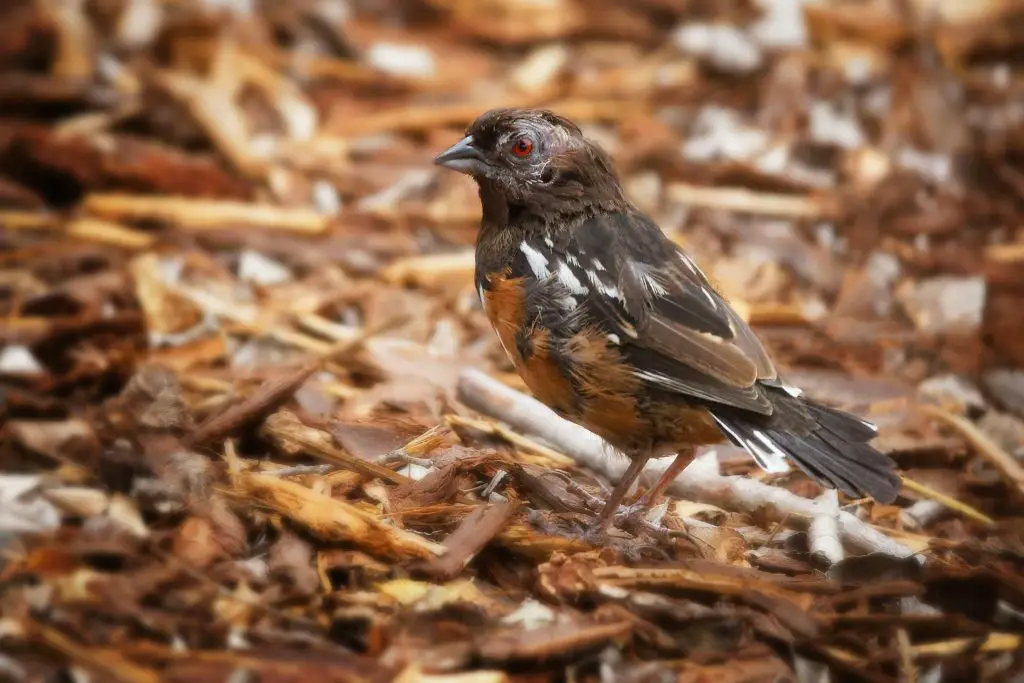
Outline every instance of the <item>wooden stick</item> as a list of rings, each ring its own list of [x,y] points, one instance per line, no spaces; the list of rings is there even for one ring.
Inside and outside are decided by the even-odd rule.
[[[401,558],[429,559],[445,554],[446,548],[416,534],[387,524],[378,516],[369,514],[349,503],[320,493],[294,482],[263,474],[239,473],[234,479],[234,484],[241,491],[286,517],[306,527],[317,537],[331,541],[348,541],[371,552]]]
[[[471,250],[455,252],[415,256],[397,260],[381,271],[381,276],[386,282],[401,286],[413,285],[428,288],[437,287],[447,283],[453,283],[457,285],[467,285],[472,281],[475,265],[475,253]]]
[[[104,220],[84,218],[71,221],[67,226],[67,235],[77,239],[122,247],[129,249],[144,249],[153,245],[155,241],[154,236],[122,224]]]
[[[328,230],[332,218],[312,209],[297,207],[285,207],[268,204],[169,196],[93,193],[86,197],[84,207],[87,213],[117,220],[159,220],[169,222],[185,230],[199,231],[248,226],[308,234],[319,234]]]
[[[997,632],[989,634],[979,647],[975,638],[964,638],[920,645],[911,647],[911,652],[915,658],[928,657],[946,657],[959,656],[971,651],[976,647],[980,652],[1007,652],[1017,650],[1022,646],[1022,638],[1019,634]]]
[[[668,196],[673,200],[684,204],[753,214],[799,218],[836,218],[839,213],[839,206],[831,196],[802,196],[777,194],[758,192],[742,188],[700,186],[684,183],[672,183],[667,189]]]
[[[97,649],[75,642],[57,630],[37,623],[31,631],[34,638],[46,647],[61,654],[74,664],[101,675],[104,680],[116,681],[120,683],[159,683],[160,677],[156,671],[142,667],[130,661],[120,653],[106,649]]]
[[[937,406],[921,405],[916,408],[922,412],[943,422],[957,430],[968,442],[977,454],[981,456],[994,465],[1020,494],[1024,497],[1024,467],[1014,458],[968,420]]]
[[[902,482],[904,487],[920,495],[925,499],[933,501],[991,527],[995,524],[994,520],[990,517],[970,506],[940,492],[932,488],[911,480],[906,477],[902,477]]]
[[[1024,242],[1010,243],[990,246],[986,248],[985,253],[986,259],[998,263],[1016,263],[1024,261]]]
[[[839,511],[838,498],[835,490],[827,490],[817,501],[822,504],[823,510],[815,515],[810,522],[808,532],[811,553],[811,557],[826,565],[832,565],[841,561],[845,555],[840,541],[838,517]]]
[[[12,210],[0,211],[0,227],[10,230],[54,230],[60,228],[59,217],[53,213],[43,212]]]

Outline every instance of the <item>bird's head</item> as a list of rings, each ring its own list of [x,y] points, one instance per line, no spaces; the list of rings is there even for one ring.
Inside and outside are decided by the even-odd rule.
[[[471,125],[463,139],[435,158],[435,164],[472,176],[481,188],[484,201],[501,199],[510,204],[529,205],[533,208],[559,210],[563,204],[588,206],[622,201],[622,193],[617,175],[609,155],[595,143],[585,137],[577,125],[565,118],[546,110],[500,109],[484,113]]]

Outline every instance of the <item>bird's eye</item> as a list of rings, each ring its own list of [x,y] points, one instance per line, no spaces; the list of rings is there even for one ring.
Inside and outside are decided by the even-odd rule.
[[[514,155],[521,158],[525,158],[531,154],[534,148],[534,143],[532,139],[528,137],[522,137],[513,143],[511,150]]]

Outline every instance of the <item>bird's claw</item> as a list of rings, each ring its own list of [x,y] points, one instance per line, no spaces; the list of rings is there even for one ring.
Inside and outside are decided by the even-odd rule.
[[[575,482],[569,481],[566,487],[567,492],[578,496],[582,499],[585,506],[591,510],[600,510],[604,505],[604,501],[599,497],[591,493]]]
[[[595,525],[585,530],[580,538],[582,542],[592,546],[605,546],[609,545],[611,540],[607,530],[598,525]]]
[[[659,540],[667,542],[681,538],[686,540],[692,544],[695,540],[685,531],[667,528],[661,522],[662,514],[656,514],[653,519],[649,518],[652,509],[641,501],[628,506],[622,506],[617,510],[612,522],[613,526],[635,537],[646,534]],[[602,537],[597,534],[599,527],[595,526],[589,533],[593,533],[594,542],[601,542]],[[608,538],[605,533],[603,539]]]
[[[670,530],[664,528],[659,521],[651,521],[646,515],[651,511],[648,506],[637,503],[629,506],[622,506],[616,512],[613,522],[614,526],[633,535],[638,536],[645,532],[659,538],[666,537]]]

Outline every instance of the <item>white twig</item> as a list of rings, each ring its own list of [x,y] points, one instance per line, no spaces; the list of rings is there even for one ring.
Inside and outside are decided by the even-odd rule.
[[[614,454],[598,436],[579,426],[560,418],[538,401],[504,385],[478,370],[468,369],[463,372],[458,385],[459,399],[471,408],[502,421],[515,429],[545,440],[580,464],[617,481],[627,467],[626,458]],[[731,511],[751,513],[757,510],[774,510],[778,518],[809,522],[817,514],[836,514],[823,509],[820,503],[746,477],[721,475],[714,450],[695,459],[676,479],[668,490],[679,497],[711,504]],[[909,548],[871,527],[849,512],[839,511],[836,517],[842,538],[856,548],[870,552],[878,552],[901,558],[914,555]],[[643,473],[645,480],[654,481],[669,465],[668,458],[651,461]]]
[[[316,465],[299,465],[281,468],[276,470],[270,470],[262,471],[261,474],[278,477],[287,477],[299,475],[306,475],[310,474],[321,475],[329,474],[339,468],[333,464],[318,464]]]
[[[901,520],[907,527],[915,529],[922,529],[931,524],[940,521],[953,515],[953,511],[947,506],[937,501],[926,499],[922,499],[901,511]]]
[[[838,519],[839,513],[838,496],[836,490],[826,490],[817,500],[821,508],[812,518],[808,531],[811,556],[820,563],[830,566],[841,561],[844,557],[844,551],[840,540]]]

